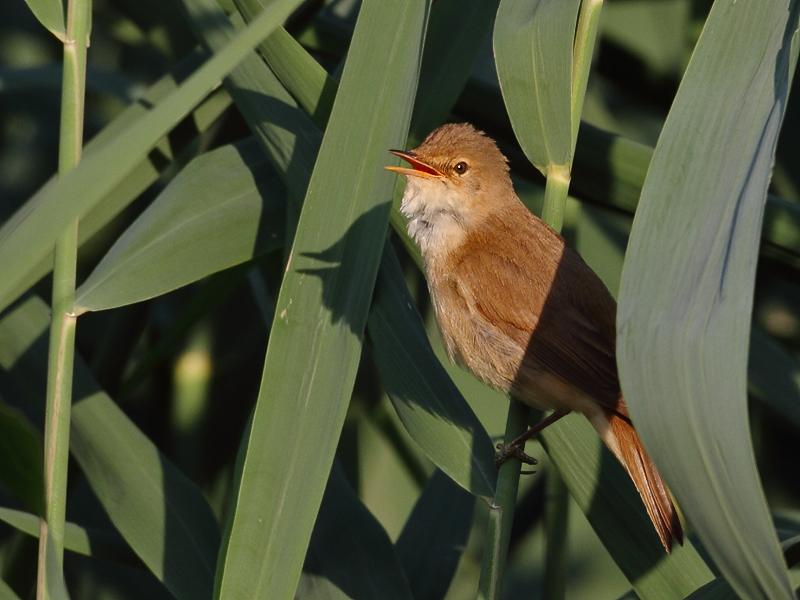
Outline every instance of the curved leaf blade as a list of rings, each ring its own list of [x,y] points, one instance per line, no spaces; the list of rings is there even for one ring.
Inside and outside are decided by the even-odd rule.
[[[226,598],[291,597],[297,588],[303,559],[352,390],[370,298],[385,237],[393,179],[383,169],[386,149],[406,139],[429,7],[423,0],[407,0],[389,3],[367,0],[362,6],[337,97],[304,202],[287,270],[278,298],[259,395],[254,414],[229,534],[218,577],[218,596]],[[363,89],[375,90],[375,94],[364,94]]]
[[[79,384],[80,401],[74,404],[71,433],[71,450],[115,527],[154,575],[179,599],[211,598],[216,556],[219,546],[219,531],[212,511],[199,489],[183,475],[125,415],[108,396],[101,392],[90,393],[89,381]],[[84,367],[78,371],[76,379],[83,379],[87,374]]]
[[[65,23],[65,7],[62,0],[25,0],[27,5],[38,21],[60,41],[64,42],[66,34]]]
[[[800,363],[777,341],[758,325],[754,323],[751,328],[748,373],[749,392],[758,400],[770,408],[796,428],[800,429]],[[617,295],[624,251],[629,231],[627,220],[619,215],[583,205],[578,227],[576,248],[606,284],[613,295]]]
[[[251,140],[234,145],[225,146],[200,156],[187,165],[153,202],[119,238],[83,284],[76,291],[76,313],[105,310],[152,298],[282,246],[284,219],[281,185],[255,141]]]
[[[618,318],[619,341],[618,356],[622,386],[639,431],[709,553],[738,594],[744,597],[793,598],[793,594],[759,481],[751,445],[746,400],[747,353],[758,245],[770,172],[797,51],[793,38],[797,29],[798,3],[790,0],[773,0],[759,4],[715,2],[656,146],[636,214],[622,277]]]
[[[502,0],[496,16],[493,39],[496,67],[501,90],[515,135],[527,157],[544,174],[551,165],[570,165],[572,161],[571,87],[573,44],[580,0]]]

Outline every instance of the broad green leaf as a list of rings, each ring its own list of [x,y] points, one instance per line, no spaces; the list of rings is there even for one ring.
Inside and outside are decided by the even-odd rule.
[[[447,375],[432,350],[423,326],[404,281],[401,268],[393,252],[384,251],[374,299],[368,321],[368,332],[382,382],[402,423],[432,462],[467,490],[478,496],[490,498],[494,491],[497,470],[494,464],[494,448],[487,433]]]
[[[776,341],[757,325],[753,324],[751,330],[748,370],[748,391],[756,398],[800,430],[800,363]],[[607,211],[584,205],[581,212],[576,248],[605,283],[613,295],[617,295],[623,262],[623,255],[630,227],[627,218]]]
[[[794,598],[762,491],[751,445],[746,399],[748,347],[755,271],[767,187],[797,50],[793,38],[798,26],[798,2],[773,0],[760,3],[715,2],[688,66],[653,155],[635,218],[622,277],[618,318],[618,356],[622,386],[636,424],[653,457],[714,562],[739,595],[750,598]]]
[[[340,466],[334,462],[310,542],[303,569],[304,574],[324,577],[348,598],[371,599],[412,599],[412,593],[391,541],[381,525],[358,498],[348,483]]]
[[[57,38],[64,43],[66,33],[65,26],[65,16],[66,8],[63,0],[25,0],[31,11],[40,23]]]
[[[70,450],[117,530],[155,576],[178,598],[195,599],[212,597],[215,558],[219,543],[219,532],[211,509],[202,494],[152,443],[97,386],[87,368],[78,357],[76,364],[70,440]],[[47,361],[47,332],[49,324],[49,309],[40,299],[32,297],[8,312],[0,322],[0,367],[9,372],[22,384],[45,380]]]
[[[475,499],[437,470],[431,477],[423,490],[396,543],[397,551],[411,585],[415,600],[437,600],[445,597],[467,541],[471,526]]]
[[[571,89],[573,43],[580,0],[501,0],[495,22],[493,41],[496,66],[501,89],[515,135],[530,162],[545,174],[550,166],[567,166],[572,164]]]
[[[47,184],[13,215],[0,229],[0,264],[4,265],[4,276],[0,281],[0,302],[9,302],[9,296],[31,268],[49,253],[59,235],[67,224],[82,217],[131,172],[158,140],[192,109],[194,105],[214,88],[220,78],[232,69],[264,37],[279,25],[300,0],[274,0],[262,14],[159,104],[103,146],[102,151],[85,155],[80,165],[63,176]]]
[[[108,532],[90,528],[86,528],[68,521],[65,525],[64,545],[65,549],[79,554],[107,560],[115,560],[128,563],[135,563],[136,559],[124,542],[119,536]],[[0,506],[0,520],[17,529],[35,538],[39,536],[40,519],[37,515]]]
[[[0,400],[0,456],[4,457],[0,464],[0,485],[10,492],[29,510],[38,515],[42,513],[44,492],[43,485],[43,439],[40,431],[35,428],[21,412]]]
[[[71,434],[71,450],[115,527],[154,575],[178,598],[211,598],[215,563],[219,542],[219,532],[212,511],[199,489],[184,476],[121,411],[103,392],[89,393],[89,384],[82,381],[86,376],[80,367],[76,376],[79,402],[74,405]]]
[[[80,221],[78,244],[82,245],[89,240],[162,175],[168,165],[182,164],[195,152],[204,133],[230,105],[230,99],[222,90],[211,94],[192,112],[191,121],[198,134],[175,152],[173,142],[164,138],[158,141],[150,153],[140,161],[122,181],[100,200]],[[85,146],[84,155],[95,152],[138,119],[178,86],[178,82],[186,77],[201,63],[202,53],[197,51],[184,58],[174,69],[147,89],[141,98],[123,111]],[[37,264],[29,268],[18,284],[8,295],[6,301],[0,301],[0,311],[53,268],[52,252],[48,252]],[[50,180],[55,181],[56,175]]]
[[[290,597],[298,585],[303,558],[346,412],[361,348],[361,339],[384,238],[393,179],[382,169],[385,149],[406,139],[429,6],[421,0],[404,0],[389,4],[368,0],[363,3],[332,114],[308,188],[276,308],[260,390],[235,503],[235,510],[218,581],[218,595],[223,598]]]
[[[200,279],[215,272],[238,264],[283,245],[284,205],[282,186],[266,162],[266,157],[253,139],[236,145],[225,146],[201,156],[187,165],[167,187],[122,235],[76,292],[76,313],[104,310],[151,298]]]

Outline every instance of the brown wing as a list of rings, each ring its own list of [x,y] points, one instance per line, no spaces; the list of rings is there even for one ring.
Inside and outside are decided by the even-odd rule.
[[[526,348],[525,366],[549,371],[583,391],[604,406],[625,415],[627,411],[621,402],[615,357],[615,302],[603,284],[578,255],[566,247],[562,238],[525,210],[526,216],[517,214],[515,219],[501,218],[476,231],[463,247],[455,275],[461,286],[471,287],[470,294],[475,300],[476,309],[520,346]]]

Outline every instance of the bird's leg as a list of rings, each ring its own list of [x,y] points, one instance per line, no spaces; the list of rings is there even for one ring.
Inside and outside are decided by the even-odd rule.
[[[497,451],[495,458],[495,463],[498,468],[510,458],[516,458],[525,464],[533,465],[539,462],[525,453],[523,449],[526,441],[530,439],[547,427],[565,416],[570,411],[555,410],[555,411],[534,425],[530,427],[522,434],[507,444],[498,443],[496,447]]]

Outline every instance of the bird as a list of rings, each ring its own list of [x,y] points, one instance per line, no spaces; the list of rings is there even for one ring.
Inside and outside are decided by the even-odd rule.
[[[390,165],[385,168],[407,178],[400,210],[407,220],[407,232],[420,249],[432,305],[448,356],[485,383],[531,406],[554,412],[506,446],[498,445],[500,463],[513,455],[524,462],[535,462],[523,452],[525,440],[572,411],[583,414],[630,476],[665,551],[670,553],[673,540],[684,541],[681,523],[667,487],[634,428],[620,386],[616,361],[616,302],[602,281],[558,233],[527,209],[514,191],[507,160],[492,138],[468,123],[448,123],[433,130],[416,149],[389,151],[408,163],[408,167]]]

